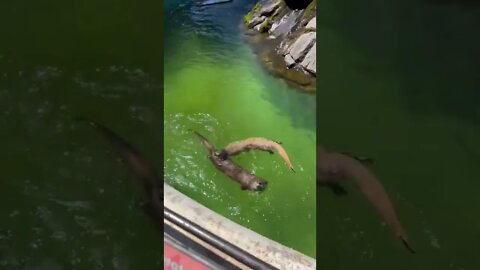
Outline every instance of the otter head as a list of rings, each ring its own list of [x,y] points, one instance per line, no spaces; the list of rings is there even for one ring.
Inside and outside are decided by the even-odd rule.
[[[253,190],[258,191],[262,191],[266,189],[267,188],[268,182],[264,180],[260,180],[258,181],[254,181],[256,182],[252,183],[253,186]]]
[[[226,150],[222,149],[220,152],[216,153],[216,156],[222,160],[224,161],[228,159],[229,156]]]

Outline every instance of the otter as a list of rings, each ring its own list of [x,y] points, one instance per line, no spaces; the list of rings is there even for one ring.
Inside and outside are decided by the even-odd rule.
[[[224,159],[220,158],[214,146],[210,143],[208,139],[199,133],[195,131],[193,131],[200,139],[202,143],[208,151],[208,157],[217,169],[222,172],[230,178],[235,181],[241,184],[242,190],[248,189],[254,191],[263,191],[267,186],[268,182],[248,172],[228,159]]]
[[[321,146],[317,145],[317,181],[317,185],[321,186],[325,186],[331,189],[336,195],[345,195],[347,190],[340,184],[343,180],[348,179],[356,183],[365,197],[370,201],[387,224],[393,233],[404,245],[411,253],[415,253],[408,240],[405,232],[398,218],[392,203],[388,195],[383,186],[374,174],[360,161],[350,155],[334,152],[328,152]]]
[[[288,168],[294,172],[295,171],[286,151],[281,145],[283,143],[276,141],[270,140],[265,138],[257,137],[252,137],[240,141],[236,141],[227,145],[227,146],[220,150],[217,154],[221,159],[225,160],[232,156],[233,156],[245,151],[255,150],[259,150],[266,151],[273,155],[273,150],[276,150],[278,153],[284,160]]]
[[[142,207],[145,212],[149,215],[152,220],[159,229],[163,230],[163,181],[153,167],[134,146],[105,126],[97,122],[81,117],[76,117],[75,120],[87,123],[101,133],[119,152],[123,160],[130,167],[140,180],[146,197],[137,201],[138,206]]]

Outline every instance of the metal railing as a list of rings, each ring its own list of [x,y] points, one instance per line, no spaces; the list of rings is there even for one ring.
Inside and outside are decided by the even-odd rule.
[[[165,219],[225,253],[229,256],[253,269],[273,269],[304,270],[316,269],[316,260],[295,250],[282,245],[276,242],[250,230],[216,213],[204,206],[184,195],[167,184],[164,184],[164,193]]]

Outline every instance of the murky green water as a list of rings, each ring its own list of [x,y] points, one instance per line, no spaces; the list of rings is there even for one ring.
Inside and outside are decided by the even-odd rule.
[[[218,213],[267,237],[314,257],[316,233],[315,179],[315,96],[305,94],[290,88],[281,80],[264,73],[247,44],[243,42],[239,28],[242,18],[256,1],[238,1],[220,6],[199,8],[186,1],[166,1],[165,6],[165,150],[164,154],[165,168],[165,181],[177,189]],[[241,190],[240,186],[215,169],[207,158],[207,153],[198,139],[188,129],[197,130],[208,138],[219,148],[230,142],[252,136],[261,136],[282,141],[298,173],[291,173],[278,156],[255,152],[244,154],[234,158],[238,163],[269,181],[269,188],[261,194]]]
[[[3,1],[0,5],[0,200],[0,269],[150,269],[157,264],[160,269],[162,235],[156,232],[144,214],[133,205],[136,195],[135,178],[126,167],[116,161],[116,157],[102,138],[85,126],[74,123],[71,118],[76,115],[84,115],[106,124],[136,144],[154,160],[161,161],[161,118],[162,93],[161,4],[154,6],[139,5],[133,1],[51,1]]]
[[[478,166],[480,162],[480,89],[478,51],[480,43],[478,35],[479,8],[428,5],[426,1],[393,1],[389,3],[378,1],[320,1],[318,7],[320,14],[318,22],[318,71],[318,137],[326,147],[367,155],[375,159],[374,169],[392,196],[402,221],[418,254],[410,255],[380,224],[375,212],[353,188],[349,197],[340,199],[323,190],[316,194],[321,206],[318,210],[319,224],[318,266],[322,269],[478,269],[480,249],[480,212],[477,208],[480,203],[478,192],[480,186]]]

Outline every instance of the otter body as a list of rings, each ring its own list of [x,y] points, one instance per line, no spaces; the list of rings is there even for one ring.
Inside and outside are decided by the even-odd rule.
[[[346,191],[341,184],[343,181],[350,180],[355,183],[366,198],[370,201],[387,224],[396,237],[399,238],[409,251],[415,253],[408,242],[406,234],[398,218],[392,203],[388,195],[383,186],[374,174],[361,162],[353,157],[345,154],[333,152],[328,152],[319,145],[317,148],[317,184],[321,186],[325,186],[331,189],[338,195],[346,194]]]
[[[125,163],[130,167],[140,180],[146,197],[141,199],[141,205],[145,211],[159,229],[163,230],[163,181],[151,165],[134,146],[125,140],[108,128],[94,121],[83,118],[77,117],[76,121],[82,121],[87,123],[101,133],[119,152]]]
[[[273,150],[276,150],[280,156],[284,159],[289,169],[295,172],[295,171],[287,153],[284,148],[280,145],[281,143],[264,138],[260,137],[254,137],[243,140],[234,142],[229,144],[218,153],[218,156],[225,160],[230,156],[233,156],[245,151],[255,150],[259,150],[266,151],[273,154]]]
[[[223,159],[218,154],[214,146],[202,135],[195,131],[194,132],[201,140],[203,144],[206,148],[208,152],[208,157],[217,169],[222,172],[230,178],[236,182],[240,183],[242,189],[254,190],[255,191],[260,191],[266,188],[268,182],[248,172],[244,169],[228,159]]]

